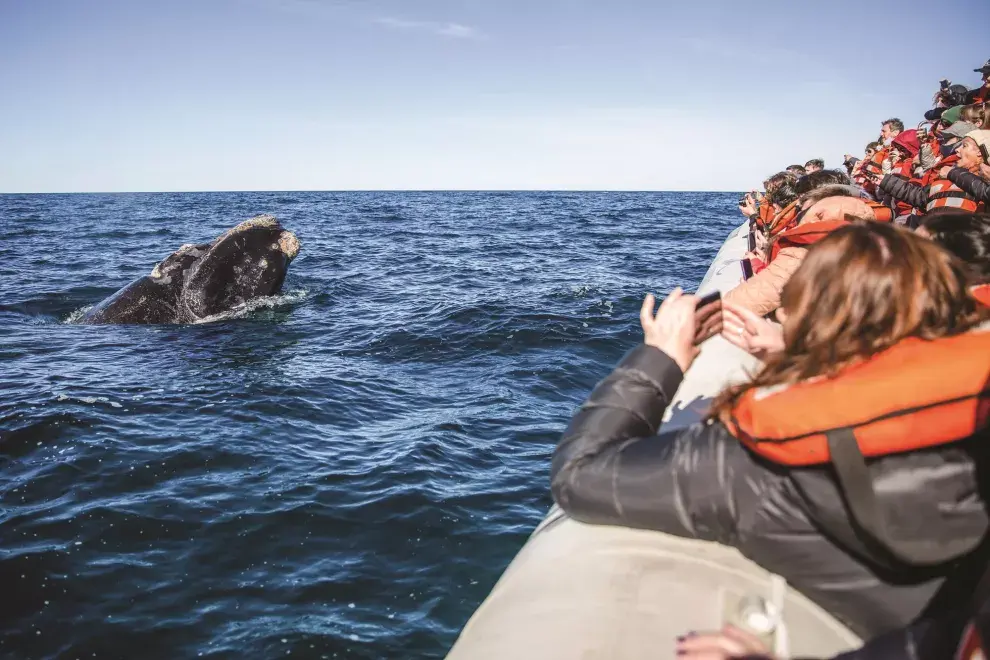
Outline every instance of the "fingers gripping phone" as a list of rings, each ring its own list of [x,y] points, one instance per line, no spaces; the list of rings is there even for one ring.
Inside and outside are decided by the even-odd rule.
[[[722,304],[720,292],[717,290],[697,300],[695,314],[695,334],[693,343],[696,347],[713,336],[720,333],[722,329]]]

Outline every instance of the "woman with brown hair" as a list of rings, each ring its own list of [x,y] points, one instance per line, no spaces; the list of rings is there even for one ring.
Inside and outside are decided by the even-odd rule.
[[[723,391],[705,422],[660,433],[664,412],[698,350],[693,344],[695,298],[674,290],[654,314],[654,296],[647,295],[640,314],[645,339],[595,389],[571,421],[554,454],[551,475],[553,497],[568,514],[582,522],[650,529],[732,545],[766,569],[779,575],[865,638],[907,625],[921,613],[955,563],[977,551],[990,526],[976,473],[990,468],[990,446],[987,442],[990,386],[990,331],[981,326],[990,315],[970,294],[963,264],[932,242],[892,225],[868,222],[840,228],[812,247],[782,292],[782,330],[738,306],[725,304],[723,336],[766,361],[752,381]]]

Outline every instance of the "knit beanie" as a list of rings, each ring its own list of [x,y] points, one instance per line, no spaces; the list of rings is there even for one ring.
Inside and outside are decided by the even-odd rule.
[[[959,121],[963,107],[963,105],[959,105],[946,109],[942,114],[940,118],[943,124],[950,125],[958,121]]]
[[[972,139],[976,142],[982,153],[985,163],[990,164],[990,130],[976,130],[967,134],[966,137]]]

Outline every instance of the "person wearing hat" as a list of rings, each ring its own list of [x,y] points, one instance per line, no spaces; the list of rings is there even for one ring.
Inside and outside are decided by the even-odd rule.
[[[946,173],[947,179],[985,207],[990,201],[990,130],[975,130],[970,132],[957,144],[957,152],[959,159],[957,165]]]
[[[963,121],[957,121],[949,127],[942,130],[939,136],[941,153],[944,158],[954,154],[959,143],[970,133],[980,128],[974,124]]]
[[[964,105],[958,105],[945,109],[940,118],[938,126],[943,129],[961,120],[961,115]]]
[[[975,196],[947,177],[953,167],[969,172],[979,172],[980,163],[985,162],[977,148],[977,142],[968,136],[990,132],[972,130],[974,125],[963,122],[956,122],[942,133],[946,143],[941,146],[943,158],[919,180],[910,179],[896,174],[885,176],[878,186],[879,190],[898,202],[897,209],[899,216],[906,216],[905,209],[915,209],[922,214],[941,208],[951,208],[972,212],[978,212],[984,206]]]
[[[966,134],[957,147],[955,152],[960,156],[959,167],[975,173],[983,166],[990,164],[990,130],[975,130]]]
[[[973,70],[982,74],[983,86],[972,91],[967,95],[966,104],[980,103],[984,103],[990,100],[990,58],[980,68]]]
[[[970,91],[966,86],[955,84],[941,89],[935,98],[935,107],[925,113],[925,119],[933,122],[939,120],[944,112],[949,108],[959,105],[964,105]],[[942,81],[946,83],[949,81]]]

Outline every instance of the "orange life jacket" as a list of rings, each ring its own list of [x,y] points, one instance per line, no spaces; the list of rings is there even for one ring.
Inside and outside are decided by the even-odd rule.
[[[962,334],[931,340],[910,337],[881,353],[846,367],[836,377],[818,377],[787,386],[749,390],[737,404],[725,426],[747,447],[766,459],[788,466],[823,465],[835,460],[836,436],[844,434],[840,442],[851,442],[865,458],[913,451],[963,440],[990,426],[990,327],[984,326]]]
[[[956,153],[951,155],[940,160],[929,170],[924,175],[921,179],[922,185],[927,187],[941,178],[940,170],[947,166],[954,166],[959,162],[959,157]]]
[[[850,175],[854,182],[861,185],[865,182],[866,179],[863,170],[865,164],[865,160],[859,159],[853,166]]]
[[[888,157],[889,148],[884,147],[876,151],[872,159],[863,166],[864,173],[869,175],[882,176],[882,163]]]
[[[913,178],[913,165],[911,159],[904,159],[892,165],[890,176],[901,179],[910,183],[921,184],[920,180]],[[897,216],[902,216],[912,213],[914,209],[911,205],[898,199],[894,199],[894,210]]]
[[[768,226],[768,237],[772,239],[788,229],[793,225],[797,218],[798,214],[797,204],[799,200],[794,200],[775,215],[772,221]]]
[[[764,229],[772,225],[776,213],[774,205],[765,199],[758,204],[757,217],[756,222],[759,227]]]
[[[863,201],[871,208],[875,220],[879,222],[891,222],[893,219],[893,211],[887,206],[880,202],[873,201],[864,199]]]
[[[986,306],[990,307],[990,283],[973,286],[970,290],[974,298]]]
[[[797,226],[782,233],[778,236],[771,248],[770,262],[772,262],[783,248],[797,246],[809,246],[821,240],[833,231],[849,224],[843,220],[830,220],[828,221],[813,222]]]
[[[926,213],[941,208],[952,208],[975,213],[982,210],[983,204],[976,201],[960,188],[947,179],[937,179],[928,185],[928,202],[926,208]]]

